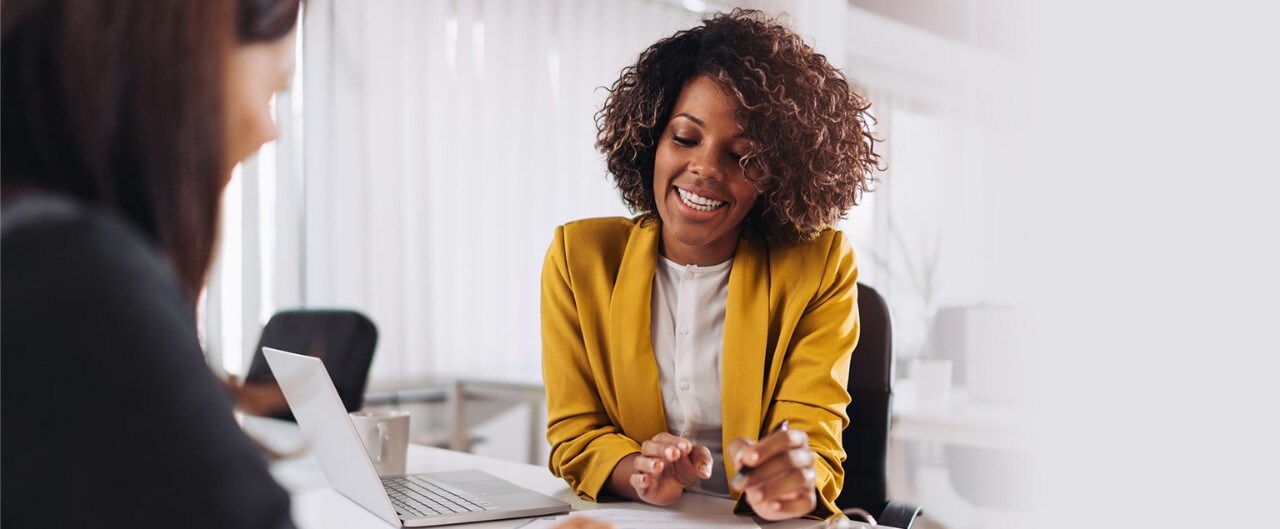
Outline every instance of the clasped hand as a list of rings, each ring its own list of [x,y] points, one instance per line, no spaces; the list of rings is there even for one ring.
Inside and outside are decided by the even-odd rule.
[[[695,445],[688,439],[664,432],[657,435],[642,444],[640,454],[632,460],[634,472],[630,477],[630,483],[641,500],[654,505],[669,505],[679,498],[685,489],[699,479],[707,479],[711,477],[713,460],[709,450],[705,445]]]

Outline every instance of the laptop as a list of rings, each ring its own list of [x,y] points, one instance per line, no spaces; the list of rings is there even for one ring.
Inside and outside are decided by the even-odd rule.
[[[311,444],[326,477],[333,488],[366,509],[395,526],[418,527],[558,514],[570,511],[570,505],[477,470],[467,470],[384,477],[379,477],[355,429],[321,360],[316,358],[264,347],[263,352],[305,437]]]

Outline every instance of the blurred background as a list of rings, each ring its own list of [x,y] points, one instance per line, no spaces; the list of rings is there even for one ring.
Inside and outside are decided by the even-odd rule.
[[[794,0],[723,2],[664,0],[307,0],[298,43],[298,72],[291,88],[273,101],[281,137],[238,168],[226,194],[220,253],[212,280],[201,301],[201,330],[214,369],[244,375],[264,324],[276,311],[298,307],[356,308],[377,323],[380,338],[369,377],[370,403],[415,409],[415,439],[536,464],[546,462],[540,362],[539,279],[544,256],[555,226],[584,217],[629,215],[594,148],[595,114],[621,70],[652,42],[695,24],[708,12],[753,6],[784,18],[870,97],[886,168],[875,188],[841,223],[859,257],[860,280],[884,294],[892,311],[898,385],[890,468],[891,497],[924,504],[928,523],[941,527],[1018,527],[1029,510],[1031,465],[1026,438],[1028,376],[1025,268],[1016,250],[1028,237],[1023,202],[1007,199],[1024,185],[1012,145],[1018,141],[1024,14],[1013,0]],[[449,408],[444,401],[461,391],[476,395],[465,409]]]

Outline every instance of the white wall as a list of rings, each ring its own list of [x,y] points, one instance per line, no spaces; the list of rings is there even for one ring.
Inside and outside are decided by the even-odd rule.
[[[1280,290],[1280,253],[1275,232],[1280,223],[1280,169],[1275,146],[1280,144],[1280,73],[1278,65],[1280,6],[1254,2],[1084,2],[1038,5],[1031,71],[1035,103],[1023,121],[1031,132],[1020,142],[1032,181],[1023,197],[1035,206],[1028,217],[1029,257],[1041,279],[1031,284],[1043,324],[1037,370],[1044,479],[1040,486],[1046,514],[1089,508],[1088,517],[1112,527],[1274,526],[1266,512],[1252,507],[1273,503],[1280,466],[1280,436],[1274,404],[1280,401],[1280,342],[1275,331]],[[1065,517],[1048,517],[1043,527],[1078,527]]]

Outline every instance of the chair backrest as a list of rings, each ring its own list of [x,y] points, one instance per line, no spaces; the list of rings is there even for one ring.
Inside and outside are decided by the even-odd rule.
[[[254,353],[253,360],[245,382],[274,382],[274,378],[262,352],[264,346],[322,359],[347,411],[356,411],[362,406],[368,374],[378,339],[377,327],[369,318],[358,312],[350,310],[290,310],[277,313],[266,324]],[[276,416],[291,418],[287,408]]]
[[[843,445],[847,458],[843,465],[845,476],[843,489],[836,502],[840,508],[859,507],[878,517],[885,505],[887,497],[887,459],[888,437],[892,405],[892,340],[888,307],[883,298],[872,288],[859,283],[857,300],[860,322],[860,337],[851,359],[848,385],[851,401],[847,409],[850,420],[842,435]]]

